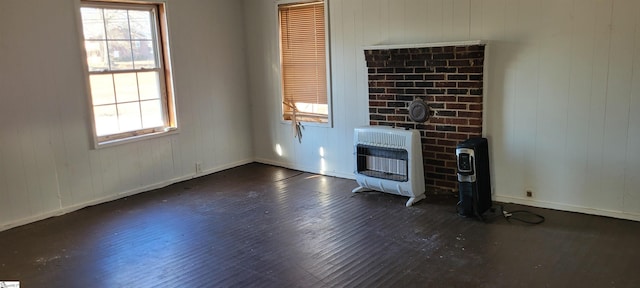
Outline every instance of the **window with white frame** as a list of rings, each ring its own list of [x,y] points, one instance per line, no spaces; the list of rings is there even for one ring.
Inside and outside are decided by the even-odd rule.
[[[329,67],[327,37],[326,5],[325,1],[306,1],[302,2],[280,1],[278,5],[281,75],[281,81],[283,108],[283,119],[296,121],[328,123],[330,110]]]
[[[94,129],[98,145],[167,132],[177,128],[172,86],[171,73],[169,66],[166,26],[164,15],[165,11],[162,3],[98,1],[81,1],[82,27],[88,72]]]

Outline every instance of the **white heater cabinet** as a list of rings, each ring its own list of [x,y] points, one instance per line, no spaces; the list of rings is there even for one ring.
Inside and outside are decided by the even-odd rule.
[[[382,126],[366,126],[354,129],[354,157],[355,177],[359,186],[352,191],[354,193],[369,190],[373,190],[411,197],[406,203],[407,207],[425,198],[425,188],[421,138],[418,130],[408,130]]]

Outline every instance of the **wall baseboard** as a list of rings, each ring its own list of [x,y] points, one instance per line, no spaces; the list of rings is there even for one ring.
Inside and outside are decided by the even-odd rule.
[[[196,178],[204,176],[215,173],[232,168],[251,163],[256,162],[254,159],[246,159],[242,160],[217,166],[203,171],[202,173],[194,174],[192,178]]]
[[[640,221],[640,214],[609,210],[599,209],[575,205],[571,205],[553,202],[526,199],[517,197],[496,195],[492,195],[495,201],[507,203],[512,203],[544,208],[546,208],[564,211],[575,212],[593,215],[609,217],[636,221]]]
[[[4,231],[16,227],[39,221],[52,217],[59,216],[88,207],[116,200],[137,194],[161,188],[180,182],[212,174],[220,171],[239,166],[254,162],[252,158],[229,163],[205,170],[201,173],[196,174],[194,173],[174,178],[164,181],[125,191],[104,197],[64,207],[54,210],[9,222],[7,223],[0,223],[0,231]]]
[[[118,193],[108,196],[46,212],[9,222],[0,224],[0,231],[4,231],[16,227],[53,217],[62,215],[91,206],[112,201],[145,192],[165,187],[180,182],[204,176],[239,166],[254,162],[318,174],[349,179],[355,179],[355,175],[332,171],[320,171],[314,168],[261,158],[255,159],[246,159],[218,166],[205,170],[201,173],[197,174],[194,173],[164,181]],[[512,203],[544,208],[602,216],[636,221],[640,221],[640,214],[620,211],[606,210],[573,205],[508,196],[500,195],[493,195],[494,200],[499,202]]]
[[[630,213],[619,211],[606,210],[586,207],[545,201],[533,200],[509,196],[496,195],[492,195],[494,201],[519,204],[536,207],[553,209],[563,211],[582,213],[586,214],[609,217],[628,220],[640,221],[640,214]],[[290,163],[280,162],[262,158],[257,158],[255,162],[287,168],[306,172],[338,177],[348,179],[355,179],[354,175],[337,172],[326,171],[322,172],[309,167],[298,165],[294,165]]]
[[[288,163],[275,161],[267,159],[262,158],[258,158],[254,160],[256,162],[264,164],[282,167],[295,170],[303,171],[311,173],[323,175],[355,180],[354,174],[349,174],[340,172],[332,171],[321,171],[316,168]]]

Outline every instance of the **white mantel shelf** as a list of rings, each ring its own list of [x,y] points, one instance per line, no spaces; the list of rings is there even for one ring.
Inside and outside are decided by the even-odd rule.
[[[486,45],[488,43],[483,40],[471,40],[469,41],[443,42],[426,43],[408,44],[383,45],[379,45],[367,46],[363,47],[363,50],[383,50],[398,49],[421,48],[435,47],[458,46]]]

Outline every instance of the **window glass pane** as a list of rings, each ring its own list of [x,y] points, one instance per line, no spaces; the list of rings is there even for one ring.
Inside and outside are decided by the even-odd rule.
[[[106,75],[90,75],[90,85],[91,89],[92,101],[93,105],[115,104],[115,96],[114,92],[113,79],[111,73]]]
[[[137,73],[138,75],[139,94],[141,100],[155,99],[159,99],[161,95],[160,90],[159,72],[141,72]]]
[[[131,41],[109,41],[107,42],[109,53],[109,58],[111,62],[111,70],[116,70],[133,69],[133,63],[131,47]]]
[[[105,35],[104,24],[103,18],[102,9],[94,8],[89,8],[85,7],[81,9],[82,20],[83,22],[83,28],[84,36],[85,40],[96,39],[105,39]]]
[[[140,41],[136,40],[137,41],[132,41],[133,51],[133,55],[136,69],[144,68],[151,69],[159,67],[156,63],[156,56],[154,51],[153,42],[149,40],[144,40]]]
[[[152,19],[151,16],[152,14],[148,11],[141,11],[129,10],[129,18],[131,39],[146,40],[152,40],[152,32],[151,23]]]
[[[142,128],[141,123],[140,106],[139,102],[130,103],[120,104],[117,105],[118,113],[118,119],[121,132],[137,130]]]
[[[116,97],[118,103],[137,101],[139,100],[138,95],[138,88],[137,84],[136,73],[123,73],[121,74],[114,74],[114,78]]]
[[[127,10],[104,9],[104,14],[106,25],[106,29],[107,39],[112,40],[126,40],[130,39],[129,25],[128,20],[127,14]]]
[[[164,125],[162,114],[161,100],[149,100],[147,101],[143,101],[139,104],[141,104],[142,119],[143,128],[160,127]]]
[[[106,51],[106,42],[98,40],[90,40],[85,42],[85,46],[88,66],[90,71],[104,71],[109,69],[108,59]]]
[[[322,114],[328,114],[328,105],[326,104],[305,103],[302,102],[296,102],[295,105],[298,111],[301,112],[313,113]]]
[[[94,115],[95,119],[96,131],[97,136],[102,136],[117,133],[119,132],[118,118],[117,115],[116,105],[107,105],[103,106],[94,106]]]

